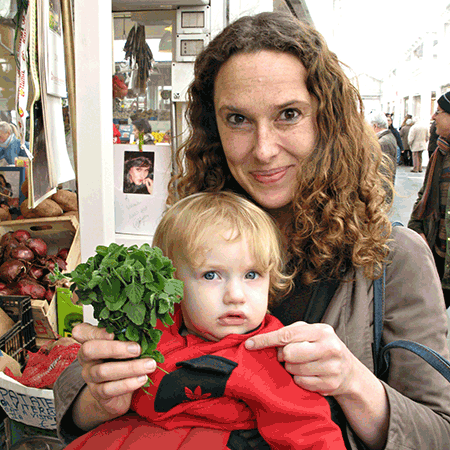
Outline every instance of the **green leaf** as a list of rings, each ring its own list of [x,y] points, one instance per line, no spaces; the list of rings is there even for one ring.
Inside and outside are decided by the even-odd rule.
[[[111,282],[111,290],[114,297],[118,297],[120,294],[122,286],[120,281],[118,278],[114,278]]]
[[[153,278],[152,272],[149,267],[144,267],[140,273],[140,278],[142,283],[152,283],[154,280],[154,276]]]
[[[147,263],[147,258],[145,252],[141,250],[136,250],[138,251],[133,252],[130,256],[132,259],[139,262],[145,267]]]
[[[146,337],[144,333],[140,342],[141,350],[141,354],[145,354],[148,349],[148,342]]]
[[[126,264],[116,269],[125,282],[130,282],[132,278],[132,276],[134,272],[133,268],[128,264]]]
[[[96,252],[100,255],[105,256],[108,254],[108,247],[102,246],[97,246],[96,248]]]
[[[106,327],[106,331],[109,333],[113,333],[115,330],[113,326],[109,324]]]
[[[165,283],[164,288],[164,292],[170,295],[174,295],[182,297],[183,295],[183,282],[179,280],[175,279],[167,279]]]
[[[150,319],[150,323],[153,328],[156,327],[157,320],[156,316],[156,312],[154,308],[151,311]]]
[[[164,314],[169,311],[170,305],[168,299],[161,298],[159,302],[158,309],[158,314]]]
[[[109,317],[110,313],[109,308],[105,306],[100,313],[99,318],[102,319],[107,319]]]
[[[127,314],[128,318],[136,325],[142,325],[144,322],[146,311],[146,309],[145,304],[134,304],[130,302],[127,302],[123,308],[123,312]]]
[[[165,279],[159,272],[155,272],[153,273],[155,285],[157,286],[160,291],[163,291],[166,280]]]
[[[142,299],[144,292],[144,288],[141,284],[135,283],[134,282],[125,287],[125,291],[127,295],[131,302],[136,304],[140,302]]]
[[[127,301],[127,297],[124,291],[119,297],[118,299],[112,302],[109,302],[105,297],[105,303],[109,310],[112,311],[119,311]]]
[[[139,332],[138,328],[133,325],[129,325],[126,330],[125,335],[128,340],[132,341],[139,342]]]
[[[167,313],[164,315],[164,319],[162,321],[165,326],[170,326],[174,324],[174,320],[173,319],[169,313]]]
[[[154,304],[155,293],[148,292],[144,295],[143,300],[143,302],[148,305],[148,308],[152,308]]]
[[[152,353],[152,356],[154,360],[158,363],[163,363],[164,361],[164,357],[158,350],[154,350]]]
[[[151,329],[146,329],[146,331],[148,335],[152,342],[153,342],[156,344],[159,342],[162,335],[162,331],[154,328],[149,328]]]
[[[103,277],[96,275],[98,276],[94,276],[88,283],[87,286],[89,289],[93,289],[101,283],[103,279]]]

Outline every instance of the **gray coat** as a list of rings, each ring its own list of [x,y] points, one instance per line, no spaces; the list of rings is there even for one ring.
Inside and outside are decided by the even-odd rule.
[[[394,183],[395,179],[397,163],[397,147],[398,147],[396,139],[394,135],[390,130],[387,129],[377,133],[379,143],[383,154],[387,156],[390,169],[392,173],[392,182]]]

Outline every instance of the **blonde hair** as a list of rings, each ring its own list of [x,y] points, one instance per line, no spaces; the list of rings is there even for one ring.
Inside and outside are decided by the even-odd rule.
[[[234,241],[244,237],[248,240],[250,251],[257,263],[257,269],[264,273],[268,273],[270,278],[269,295],[269,307],[274,306],[278,300],[292,288],[293,282],[292,277],[283,273],[285,262],[285,256],[279,231],[271,217],[265,212],[251,202],[236,194],[226,191],[215,193],[196,193],[177,202],[167,210],[157,228],[153,240],[153,246],[159,247],[165,256],[173,260],[176,266],[176,259],[182,257],[191,265],[198,267],[207,250],[204,244],[207,238],[216,234],[223,238],[223,230],[232,231],[230,241]]]

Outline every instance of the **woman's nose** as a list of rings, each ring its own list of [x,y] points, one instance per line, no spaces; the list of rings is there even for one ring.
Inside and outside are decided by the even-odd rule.
[[[254,146],[253,155],[260,161],[266,163],[279,153],[279,144],[277,140],[277,133],[275,129],[268,124],[258,124],[255,131]]]

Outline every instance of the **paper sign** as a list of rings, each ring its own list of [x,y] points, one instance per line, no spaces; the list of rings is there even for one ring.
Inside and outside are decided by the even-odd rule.
[[[26,387],[15,380],[0,372],[0,405],[10,419],[35,427],[52,430],[56,428],[56,413],[54,403],[54,394],[52,390],[48,389],[39,389]]]
[[[115,144],[114,148],[115,188],[115,213],[116,233],[143,235],[152,236],[160,220],[167,207],[166,202],[168,194],[168,186],[172,169],[171,149],[170,144],[145,145],[140,153],[137,145],[125,144]],[[139,161],[142,157],[151,161],[146,165],[141,161],[138,166],[151,166],[146,176],[152,178],[151,188],[146,189],[145,181],[129,175],[133,171],[127,167],[133,165],[133,161]]]

